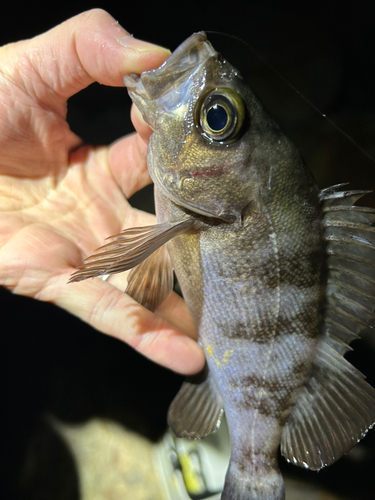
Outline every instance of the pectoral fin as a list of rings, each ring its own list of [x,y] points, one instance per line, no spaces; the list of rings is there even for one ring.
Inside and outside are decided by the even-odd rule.
[[[193,225],[193,219],[191,218],[175,223],[166,222],[158,225],[126,229],[122,233],[109,237],[114,240],[97,249],[98,253],[92,255],[85,259],[83,265],[77,268],[76,272],[72,274],[69,282],[75,282],[90,278],[108,274],[119,273],[130,269],[138,265],[146,259],[160,247],[174,237],[187,231]]]
[[[145,260],[131,271],[128,278],[128,285],[126,289],[126,293],[149,310],[154,311],[164,302],[171,292],[173,288],[173,271],[171,261],[166,247],[164,244]]]
[[[205,369],[197,375],[187,378],[177,395],[171,404],[168,413],[168,424],[177,437],[181,437],[195,439],[203,438],[214,432],[219,428],[223,411],[223,404],[221,396],[209,372],[208,367],[205,367]]]

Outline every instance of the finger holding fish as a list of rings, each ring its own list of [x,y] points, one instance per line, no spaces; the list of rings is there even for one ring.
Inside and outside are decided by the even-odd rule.
[[[141,113],[135,104],[132,104],[131,111],[131,119],[135,129],[139,135],[145,143],[146,149],[148,144],[149,139],[153,132],[149,125],[145,121]]]
[[[108,164],[111,173],[123,192],[124,196],[128,199],[138,191],[151,183],[151,179],[147,170],[146,153],[147,147],[144,141],[139,134],[131,134],[116,141],[110,145],[108,153]],[[151,221],[153,216],[144,212],[145,218]]]
[[[132,280],[127,263],[119,260],[126,249],[134,248],[136,259],[139,245],[147,241],[148,229],[155,226],[140,226],[110,237],[109,242],[100,247],[95,254],[84,260],[84,264],[71,276],[70,282],[82,281],[90,277],[95,279],[86,292],[81,290],[78,301],[70,289],[57,299],[59,305],[70,310],[72,308],[77,315],[97,329],[124,341],[152,360],[175,371],[187,374],[196,372],[202,367],[203,359],[202,351],[195,341],[196,331],[189,312],[183,299],[172,291],[173,282],[170,282],[162,293],[162,300],[158,292],[151,308],[149,304],[147,310],[126,293]],[[153,215],[139,212],[140,220],[144,223],[148,218],[151,223],[155,220]],[[154,269],[145,275],[152,278]],[[149,288],[143,279],[142,283],[145,288]],[[86,287],[89,282],[85,281],[81,286]],[[145,260],[152,266],[152,259]],[[155,290],[151,282],[150,289]],[[160,287],[162,280],[157,282]],[[115,257],[110,256],[115,252]],[[125,330],[122,325],[126,325]]]
[[[194,374],[202,368],[204,361],[202,350],[193,339],[195,333],[188,310],[180,297],[171,296],[169,300],[155,313],[149,311],[111,283],[104,282],[98,278],[75,284],[74,290],[70,287],[63,292],[57,302],[59,306],[72,311],[80,318],[104,333],[119,339],[127,343],[142,354],[155,362],[177,372],[185,374]]]
[[[137,133],[122,138],[116,141],[110,146],[108,159],[111,170],[127,199],[138,191],[152,182],[147,167],[147,146],[149,138],[152,133],[152,129],[147,125],[138,109],[133,105],[131,109],[131,118],[135,129]],[[148,214],[151,224],[152,220],[152,216]]]

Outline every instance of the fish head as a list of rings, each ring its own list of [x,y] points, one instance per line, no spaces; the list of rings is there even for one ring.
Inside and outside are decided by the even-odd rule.
[[[153,131],[148,148],[148,166],[151,178],[164,195],[179,206],[196,213],[230,222],[241,221],[243,211],[250,204],[256,205],[260,190],[269,183],[269,163],[262,161],[262,155],[268,146],[263,136],[272,137],[273,143],[280,134],[277,126],[264,110],[260,103],[243,80],[239,72],[214,49],[203,31],[194,34],[184,41],[159,68],[138,75],[132,74],[123,78],[130,96]]]

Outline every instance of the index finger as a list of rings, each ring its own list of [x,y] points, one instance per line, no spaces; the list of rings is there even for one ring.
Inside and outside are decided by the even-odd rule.
[[[171,53],[166,49],[134,38],[109,14],[102,9],[94,9],[73,17],[47,32],[32,39],[8,45],[4,49],[4,70],[12,75],[15,60],[17,69],[26,86],[32,76],[38,75],[39,80],[27,89],[29,93],[34,92],[39,100],[44,101],[50,99],[51,92],[65,100],[95,81],[108,86],[123,86],[123,75],[131,73],[137,73],[158,67]]]

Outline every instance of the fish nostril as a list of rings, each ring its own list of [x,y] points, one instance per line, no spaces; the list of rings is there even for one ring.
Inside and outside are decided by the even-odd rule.
[[[166,184],[171,185],[175,183],[174,177],[173,175],[168,173],[163,176],[163,180]]]

